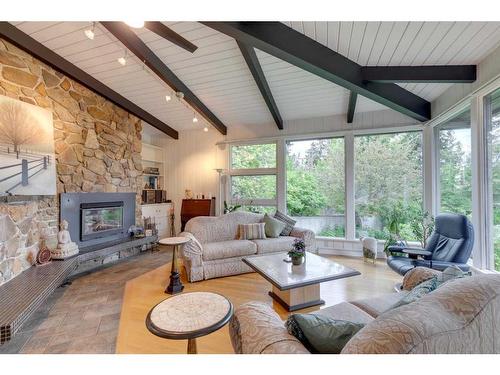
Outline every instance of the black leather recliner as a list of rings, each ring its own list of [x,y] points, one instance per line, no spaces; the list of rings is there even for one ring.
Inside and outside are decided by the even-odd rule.
[[[402,256],[392,255],[387,258],[387,263],[391,269],[400,274],[404,275],[410,270],[415,267],[420,266],[431,268],[438,270],[443,270],[449,266],[455,265],[464,271],[470,270],[467,262],[472,251],[474,240],[474,233],[472,225],[466,216],[457,214],[444,213],[436,216],[435,221],[435,227],[434,231],[428,239],[425,250],[429,251],[431,255],[422,257],[424,259],[413,259],[406,256]],[[396,246],[391,246],[387,249],[393,254],[396,253],[405,254],[403,251],[406,247]]]

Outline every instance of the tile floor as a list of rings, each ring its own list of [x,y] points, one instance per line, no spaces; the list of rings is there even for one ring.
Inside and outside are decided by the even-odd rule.
[[[160,247],[160,251],[141,255],[107,267],[72,280],[72,284],[58,288],[24,325],[15,337],[8,343],[0,347],[0,353],[47,353],[51,354],[64,353],[114,353],[122,301],[124,286],[127,281],[171,261],[171,250],[166,247]]]

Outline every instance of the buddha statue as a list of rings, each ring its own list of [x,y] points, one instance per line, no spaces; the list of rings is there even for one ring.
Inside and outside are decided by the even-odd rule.
[[[56,249],[51,251],[53,259],[64,259],[78,254],[79,250],[77,244],[71,241],[71,237],[68,228],[68,222],[65,220],[63,220],[60,225],[61,230],[59,231],[57,237],[58,243]]]

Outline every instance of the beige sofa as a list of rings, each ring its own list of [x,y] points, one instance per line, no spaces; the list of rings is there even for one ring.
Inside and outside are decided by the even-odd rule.
[[[257,240],[238,240],[238,225],[262,222],[264,215],[247,212],[236,211],[219,217],[197,217],[190,220],[186,223],[185,231],[180,234],[192,240],[183,246],[181,253],[183,264],[187,272],[188,280],[192,282],[201,280],[252,272],[252,269],[242,262],[241,258],[251,255],[288,251],[296,238],[301,238],[305,241],[307,251],[315,251],[315,235],[311,230],[294,228],[289,236],[281,236],[277,238],[272,238]]]
[[[365,300],[342,303],[314,312],[337,319],[359,322],[367,324],[344,347],[342,354],[394,354],[417,353],[423,354],[470,353],[500,353],[500,275],[478,275],[451,281],[431,293],[412,303],[384,312],[419,282],[428,278],[438,272],[418,267],[407,273],[404,278],[402,292],[389,294]],[[230,323],[230,332],[232,343],[236,353],[255,354],[264,354],[309,353],[303,345],[294,337],[288,334],[283,322],[270,305],[254,302],[238,307]]]

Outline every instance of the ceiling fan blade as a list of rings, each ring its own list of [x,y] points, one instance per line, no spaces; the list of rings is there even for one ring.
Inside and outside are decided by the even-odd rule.
[[[162,23],[158,21],[149,21],[145,23],[144,27],[176,45],[192,53],[195,52],[198,47]]]

